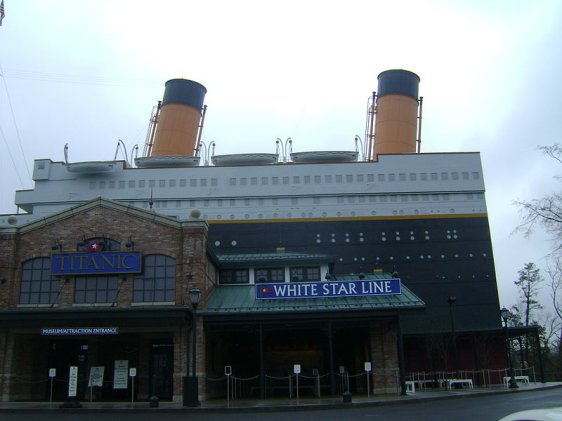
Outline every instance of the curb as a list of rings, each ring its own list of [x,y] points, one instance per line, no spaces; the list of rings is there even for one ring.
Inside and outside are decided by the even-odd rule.
[[[195,408],[185,407],[161,408],[149,408],[147,403],[145,408],[114,407],[110,408],[105,407],[59,408],[60,403],[53,403],[53,407],[39,407],[33,408],[12,406],[8,403],[0,404],[0,414],[7,413],[28,413],[32,414],[45,413],[60,413],[75,414],[98,413],[198,413],[249,413],[289,411],[293,412],[300,411],[315,411],[336,409],[374,407],[410,404],[421,404],[429,402],[452,399],[459,399],[501,395],[512,393],[525,393],[562,388],[562,384],[555,384],[532,389],[502,390],[459,394],[455,395],[449,395],[418,397],[413,396],[401,397],[386,400],[355,402],[346,403],[342,402],[293,404],[275,404],[259,406],[211,407],[204,406]]]

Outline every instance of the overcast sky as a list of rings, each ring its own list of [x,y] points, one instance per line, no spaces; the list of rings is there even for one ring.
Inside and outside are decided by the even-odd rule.
[[[424,97],[422,152],[481,151],[501,304],[509,306],[517,301],[513,282],[525,262],[534,261],[541,267],[551,245],[540,231],[528,240],[512,232],[521,220],[513,200],[533,198],[560,188],[554,177],[560,169],[538,151],[537,146],[559,143],[562,137],[562,0],[496,1],[377,1],[285,0],[281,2],[258,1],[32,0],[4,0],[6,16],[0,28],[0,213],[14,213],[14,190],[32,187],[31,174],[33,159],[46,158],[62,162],[64,144],[68,142],[70,161],[113,160],[117,139],[123,139],[130,151],[134,144],[143,145],[152,107],[162,98],[165,80],[181,77],[198,81],[209,89],[205,101],[208,107],[203,140],[216,142],[216,154],[275,151],[275,138],[293,138],[293,151],[330,150],[353,150],[355,133],[363,136],[367,98],[377,87],[377,75],[386,69],[403,68],[417,73],[421,78],[420,95]]]

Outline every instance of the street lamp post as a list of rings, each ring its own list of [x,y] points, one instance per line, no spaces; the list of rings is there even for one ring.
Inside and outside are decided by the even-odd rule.
[[[196,318],[196,310],[200,300],[201,292],[199,288],[191,288],[188,292],[193,311],[192,316],[192,339],[191,343],[192,347],[192,368],[191,377],[189,374],[189,354],[186,348],[186,368],[187,374],[184,380],[184,387],[183,406],[195,407],[200,405],[198,394],[198,379],[196,371],[196,329],[197,325]]]
[[[456,341],[455,332],[455,328],[453,310],[453,305],[456,301],[456,296],[450,296],[447,300],[449,307],[449,311],[451,327],[451,339],[453,347],[453,359],[454,369],[456,377],[458,377],[458,358]]]
[[[508,327],[507,322],[510,315],[510,311],[506,308],[504,306],[501,310],[501,318],[503,319],[504,325],[505,339],[507,352],[508,364],[510,378],[507,386],[511,389],[517,389],[518,387],[517,383],[515,379],[514,372],[511,355],[511,348],[508,335]]]

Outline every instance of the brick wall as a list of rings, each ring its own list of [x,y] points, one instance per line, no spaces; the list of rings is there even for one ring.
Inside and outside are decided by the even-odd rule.
[[[47,257],[60,250],[52,250],[53,244],[62,243],[62,253],[77,251],[77,244],[85,238],[109,238],[121,244],[121,251],[126,251],[125,243],[131,238],[134,242],[134,249],[144,254],[164,254],[176,259],[176,284],[175,305],[182,308],[191,307],[187,293],[190,288],[201,288],[202,294],[200,307],[204,306],[206,296],[217,282],[217,270],[207,254],[207,223],[199,220],[176,221],[148,212],[99,199],[99,205],[92,205],[96,200],[20,229],[13,228],[0,234],[0,310],[35,311],[34,307],[19,307],[21,264],[32,257]],[[15,368],[38,356],[33,357],[24,352],[15,355],[13,336],[7,329],[0,329],[0,391],[2,400],[13,399],[16,395],[23,397],[32,392],[13,388],[10,379],[17,373]],[[187,372],[186,362],[190,356],[190,321],[188,317],[174,328],[174,358],[173,391],[174,399],[182,399],[182,378]],[[118,297],[115,308],[131,308],[133,299],[133,274],[120,276]],[[60,293],[58,303],[51,311],[72,307],[74,303],[74,276],[60,278]],[[198,320],[198,363],[197,371],[200,376],[204,374],[204,337],[202,319]],[[148,395],[148,383],[140,385],[139,395]],[[201,396],[204,396],[204,378],[199,381]],[[148,365],[148,354],[144,351],[143,355]],[[146,340],[142,345],[148,347]]]
[[[396,393],[399,386],[398,377],[398,358],[397,339],[395,327],[390,323],[376,323],[372,322],[370,328],[370,343],[372,367],[372,375],[373,383],[372,385],[373,393]]]

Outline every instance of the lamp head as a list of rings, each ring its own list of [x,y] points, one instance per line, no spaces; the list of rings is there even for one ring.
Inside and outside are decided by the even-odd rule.
[[[194,309],[196,309],[199,303],[201,295],[201,290],[198,288],[191,288],[188,292],[189,297],[192,305]]]
[[[507,321],[511,314],[509,310],[505,307],[504,307],[500,310],[501,318],[505,321],[503,322],[507,322]]]

